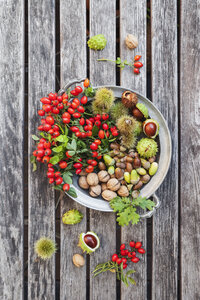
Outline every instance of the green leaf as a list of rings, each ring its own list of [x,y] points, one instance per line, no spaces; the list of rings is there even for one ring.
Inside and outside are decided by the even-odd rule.
[[[136,272],[135,270],[129,270],[128,272],[127,270],[126,276],[128,276]]]
[[[124,197],[120,198],[122,197],[115,197],[117,198],[112,199],[109,203],[114,212],[121,212],[131,204],[131,202],[129,198]]]
[[[63,150],[63,146],[61,145],[53,148],[52,149],[53,151],[57,153],[64,151]]]
[[[56,140],[56,141],[64,143],[68,142],[68,139],[66,135],[61,135],[57,137]]]
[[[117,214],[118,215],[117,220],[120,226],[128,225],[130,221],[133,225],[138,223],[138,222],[140,218],[139,214],[136,213],[136,208],[135,208],[131,206],[127,207],[124,211]]]
[[[36,135],[32,135],[32,139],[36,141],[40,140],[39,139]]]
[[[131,277],[127,277],[129,282],[132,284],[136,285],[136,284],[135,280]]]
[[[74,151],[76,151],[77,146],[76,141],[74,138],[71,143],[71,146]]]
[[[69,187],[71,188],[67,191],[67,195],[68,194],[73,197],[76,198],[77,198],[77,194],[75,189],[73,187]]]
[[[121,58],[119,57],[117,57],[116,62],[116,64],[120,64],[121,62]]]
[[[128,65],[129,64],[127,60],[124,60],[124,65]]]
[[[68,151],[68,154],[71,156],[75,155],[75,151]]]
[[[46,139],[46,135],[42,132],[40,132],[40,135],[44,138]]]
[[[70,186],[72,183],[72,179],[69,175],[68,173],[64,173],[63,176],[63,178],[64,182],[69,184]]]
[[[92,131],[92,136],[97,136],[98,132],[99,132],[99,128],[95,125],[94,124]]]
[[[68,131],[69,131],[67,126],[65,126],[65,135],[68,136]]]
[[[57,186],[54,185],[53,188],[56,190],[62,191],[62,186],[59,185]]]
[[[132,201],[132,202],[134,206],[138,206],[142,208],[142,209],[146,209],[150,210],[154,209],[152,208],[155,207],[155,203],[154,202],[150,200],[145,198],[146,197],[142,198],[141,196],[137,198]]]
[[[32,163],[36,162],[36,158],[33,154],[30,158],[30,162]]]
[[[91,85],[90,87],[89,87],[84,90],[84,94],[88,97],[94,97],[95,93],[95,91]]]
[[[49,162],[53,164],[53,165],[57,164],[60,160],[60,159],[58,155],[54,155],[56,156],[51,157]]]
[[[33,171],[34,173],[37,169],[37,165],[35,161],[33,164]]]

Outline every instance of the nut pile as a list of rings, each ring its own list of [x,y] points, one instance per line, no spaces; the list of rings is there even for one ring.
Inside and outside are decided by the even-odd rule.
[[[128,151],[125,147],[121,146],[117,143],[111,143],[110,146],[111,150],[109,154],[104,155],[104,162],[99,162],[98,167],[100,171],[96,174],[97,173],[91,173],[86,176],[86,174],[82,173],[79,179],[79,184],[81,188],[85,189],[89,189],[89,194],[93,197],[97,197],[101,195],[105,200],[109,201],[118,196],[122,197],[127,197],[131,192],[132,197],[136,198],[139,194],[139,190],[144,184],[148,183],[150,179],[157,171],[159,163],[155,162],[156,156],[152,157],[147,160],[140,157],[138,153],[131,149]]]

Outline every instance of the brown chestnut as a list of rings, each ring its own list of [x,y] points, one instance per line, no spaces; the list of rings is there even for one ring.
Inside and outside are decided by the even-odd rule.
[[[151,122],[150,122],[146,124],[144,128],[145,134],[149,137],[155,136],[157,129],[157,127],[155,123]]]
[[[141,120],[144,116],[142,112],[136,107],[135,107],[132,112],[133,116],[138,120]]]
[[[84,236],[84,242],[91,248],[95,248],[97,245],[97,240],[96,239],[93,235],[87,234]]]

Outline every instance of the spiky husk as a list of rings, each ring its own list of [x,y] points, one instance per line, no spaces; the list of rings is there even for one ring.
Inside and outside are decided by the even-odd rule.
[[[116,124],[121,134],[125,135],[129,135],[133,133],[134,132],[134,128],[137,126],[136,119],[128,115],[123,115],[125,116],[120,117],[117,122],[117,124]]]
[[[136,106],[142,113],[146,119],[147,117],[148,119],[148,110],[146,106],[142,103],[137,103]]]
[[[138,143],[136,149],[137,147],[137,151],[141,157],[145,158],[149,158],[153,156],[155,156],[158,151],[158,146],[156,141],[152,139],[146,138],[142,138]]]
[[[127,135],[121,135],[122,140],[121,141],[121,145],[129,149],[131,149],[135,148],[137,140],[136,136],[132,133],[131,133]]]
[[[97,50],[103,50],[105,48],[107,41],[104,35],[103,34],[99,34],[97,35],[96,35],[90,38],[87,43],[90,49]]]
[[[117,121],[120,117],[124,115],[128,115],[128,108],[125,107],[122,102],[116,102],[118,103],[114,103],[112,106],[110,111],[112,119],[115,121]]]
[[[105,88],[101,88],[97,90],[96,93],[94,101],[92,103],[92,109],[94,114],[99,114],[108,113],[110,109],[113,104],[114,100],[115,100],[113,91],[109,89]]]
[[[73,225],[81,222],[82,218],[83,218],[83,214],[77,210],[75,209],[74,209],[67,211],[62,217],[62,219],[63,223],[69,225]]]
[[[90,254],[92,253],[99,248],[100,244],[100,241],[98,237],[94,232],[91,231],[86,233],[81,233],[79,237],[79,240],[78,245],[83,251],[84,252],[88,253],[86,254]],[[97,240],[97,244],[96,248],[91,249],[93,248],[91,248],[87,245],[85,243],[83,239],[86,234],[93,234]]]
[[[56,244],[54,241],[49,238],[45,237],[41,237],[40,239],[36,241],[35,246],[34,245],[35,252],[38,256],[39,257],[44,260],[51,258],[51,256],[55,253],[57,249]]]
[[[145,132],[145,127],[148,123],[152,122],[156,124],[157,128],[156,133],[153,137],[152,135],[151,138],[155,138],[159,133],[159,124],[156,120],[152,119],[146,119],[143,123],[143,132],[147,135]]]
[[[141,134],[142,132],[142,122],[138,121],[137,120],[134,128],[134,134],[137,136]]]

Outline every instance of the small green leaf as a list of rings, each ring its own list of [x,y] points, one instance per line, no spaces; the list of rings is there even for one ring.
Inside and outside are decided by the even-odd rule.
[[[76,151],[77,145],[76,144],[76,140],[74,138],[71,143],[71,146],[74,151]]]
[[[72,183],[72,178],[67,174],[69,173],[65,173],[64,172],[63,177],[64,182],[69,184],[70,186]]]
[[[49,162],[53,164],[53,165],[57,164],[60,160],[59,156],[56,155],[56,156],[51,157],[51,158]]]
[[[33,171],[34,173],[37,169],[37,165],[36,162],[34,163],[33,164]]]
[[[64,151],[63,150],[63,146],[61,146],[63,145],[52,148],[53,151],[57,153]]]
[[[71,156],[75,155],[75,151],[68,151],[68,154]]]
[[[33,154],[30,158],[30,162],[32,163],[36,162],[36,158]]]
[[[99,132],[99,128],[95,125],[94,125],[92,130],[92,134],[93,136],[97,136],[98,132]]]
[[[68,192],[67,190],[67,194],[68,194],[73,197],[76,198],[77,198],[77,194],[74,188],[72,187],[71,186]]]
[[[59,185],[60,186],[55,186],[54,184],[53,188],[56,190],[62,191],[62,187]]]
[[[32,135],[32,139],[36,141],[40,140],[39,139],[36,135]]]
[[[65,133],[66,137],[68,134],[68,128],[69,127],[65,126]]]
[[[117,57],[116,62],[116,64],[120,64],[121,62],[121,58],[119,57]]]
[[[42,132],[40,132],[40,135],[44,138],[46,139],[46,135]]]
[[[131,277],[127,277],[130,283],[136,285],[136,284],[135,280]]]
[[[56,140],[56,141],[65,143],[68,142],[68,139],[66,135],[61,135],[57,137]]]
[[[134,271],[136,270],[129,270],[128,272],[127,270],[126,276],[128,276],[136,272]]]

